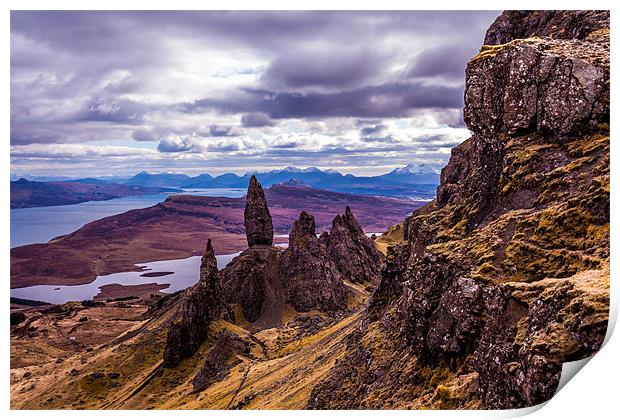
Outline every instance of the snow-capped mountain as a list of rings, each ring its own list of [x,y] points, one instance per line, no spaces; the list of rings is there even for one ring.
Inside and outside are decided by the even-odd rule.
[[[429,164],[421,163],[423,164],[409,164],[404,167],[395,169],[390,173],[401,175],[405,175],[410,174],[419,175],[440,174],[441,168],[437,166]]]
[[[397,168],[387,174],[381,176],[381,178],[391,180],[398,183],[417,184],[423,184],[438,185],[440,177],[441,170],[438,166],[429,164],[410,164],[401,168]]]

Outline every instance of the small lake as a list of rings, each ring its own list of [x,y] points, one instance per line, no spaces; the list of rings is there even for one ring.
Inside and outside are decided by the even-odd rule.
[[[33,286],[15,289],[11,289],[10,296],[19,298],[42,301],[56,304],[60,304],[70,301],[79,301],[91,299],[99,294],[101,286],[115,283],[122,285],[134,285],[151,283],[170,284],[170,286],[161,290],[162,292],[169,293],[184,289],[194,284],[198,281],[201,256],[195,256],[183,259],[159,261],[137,265],[149,271],[116,273],[98,277],[92,282],[87,284],[70,286],[44,285]],[[218,269],[224,268],[239,253],[216,256]],[[142,277],[141,274],[152,272],[167,272],[174,273],[159,277]]]
[[[35,243],[43,243],[47,242],[55,237],[73,232],[87,223],[103,218],[135,209],[150,207],[166,199],[169,194],[187,194],[205,196],[214,196],[235,198],[243,196],[247,190],[240,188],[217,188],[215,189],[187,189],[180,192],[125,197],[103,201],[93,201],[70,205],[14,209],[10,209],[10,231],[11,247]]]

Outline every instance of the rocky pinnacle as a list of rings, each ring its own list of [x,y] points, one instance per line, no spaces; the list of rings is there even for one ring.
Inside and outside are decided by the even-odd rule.
[[[246,198],[246,205],[244,215],[244,223],[248,245],[251,247],[255,245],[272,245],[273,241],[273,227],[272,220],[262,186],[258,181],[255,176],[251,176]]]
[[[217,263],[210,239],[208,240],[205,252],[202,258],[199,281],[196,285],[188,289],[183,293],[180,307],[174,319],[169,328],[163,363],[164,367],[175,367],[185,358],[195,353],[208,335],[210,323],[214,320],[219,319],[234,321],[234,316],[226,304],[218,276]]]
[[[214,251],[212,246],[211,239],[208,239],[206,247],[205,252],[201,260],[199,283],[211,287],[215,287],[218,280],[217,273],[218,273],[217,262]]]

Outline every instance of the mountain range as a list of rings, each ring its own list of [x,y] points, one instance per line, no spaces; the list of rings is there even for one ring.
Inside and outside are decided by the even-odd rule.
[[[250,178],[253,174],[267,188],[273,185],[293,180],[311,187],[339,192],[369,195],[376,195],[422,199],[432,199],[435,194],[435,190],[439,183],[440,168],[426,164],[417,165],[411,164],[382,175],[374,176],[357,176],[350,174],[345,175],[335,170],[322,170],[315,167],[309,167],[304,169],[292,166],[276,170],[257,172],[249,172],[243,175],[239,175],[232,173],[225,173],[215,177],[205,173],[192,177],[182,173],[167,172],[161,173],[151,173],[143,171],[129,178],[112,177],[102,177],[75,179],[45,177],[41,179],[35,176],[22,176],[32,181],[57,181],[92,184],[113,183],[142,187],[197,188],[245,188],[248,184]]]

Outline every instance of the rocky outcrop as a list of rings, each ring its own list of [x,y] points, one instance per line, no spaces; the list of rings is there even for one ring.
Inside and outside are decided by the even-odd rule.
[[[451,159],[442,173],[436,199],[410,216],[404,224],[405,243],[392,247],[380,282],[373,295],[365,319],[349,338],[348,357],[341,360],[314,390],[307,405],[311,408],[368,408],[380,406],[440,408],[515,408],[536,405],[549,399],[557,389],[562,363],[593,355],[601,345],[606,331],[609,303],[609,12],[505,12],[489,30],[486,41],[500,46],[486,46],[467,64],[464,120],[474,135],[452,151]]]
[[[280,249],[272,246],[273,240],[273,224],[263,189],[256,177],[252,175],[246,196],[246,204],[244,214],[244,222],[247,240],[249,248],[233,259],[229,265],[221,272],[221,276],[227,302],[238,305],[245,319],[250,322],[256,321],[263,315],[267,315],[271,318],[277,318],[278,309],[282,301],[282,292],[277,270]]]
[[[234,317],[225,301],[217,271],[217,263],[210,239],[209,239],[201,262],[199,283],[185,291],[180,303],[177,317],[169,327],[163,363],[164,367],[175,367],[185,358],[194,354],[209,334],[209,327],[212,321],[218,319],[234,321]]]
[[[609,111],[609,71],[608,44],[587,41],[531,38],[514,40],[505,45],[484,47],[478,56],[474,57],[468,65],[464,117],[469,128],[477,134],[488,137],[503,133],[511,135],[536,132],[548,137],[562,138],[592,132]]]
[[[307,311],[311,309],[319,309],[325,311],[334,311],[346,309],[348,292],[343,282],[343,277],[337,269],[332,259],[329,258],[325,244],[316,236],[314,216],[302,211],[298,220],[294,222],[289,238],[289,248],[283,252],[280,262],[280,276],[283,280],[285,302],[292,304],[299,311]]]
[[[512,11],[504,13],[497,18],[487,31],[484,41],[484,45],[493,45],[504,44],[516,39],[523,39],[533,37],[550,37],[557,40],[564,39],[584,40],[591,34],[602,29],[609,30],[609,22],[610,16],[608,11],[544,11]]]
[[[331,232],[322,236],[321,240],[326,246],[329,257],[343,277],[352,282],[359,283],[370,282],[374,284],[378,283],[383,256],[379,253],[371,239],[366,236],[362,228],[352,213],[351,209],[347,206],[344,215],[337,215],[333,220]]]
[[[343,279],[361,283],[378,281],[382,257],[376,249],[372,240],[368,239],[348,206],[343,216],[336,215],[331,233],[324,233],[317,239],[315,218],[304,210],[293,224],[289,237],[289,245],[287,249],[269,246],[270,242],[256,239],[273,236],[269,211],[260,184],[253,178],[248,189],[245,222],[250,248],[234,259],[220,274],[227,302],[238,305],[245,319],[265,326],[279,324],[284,305],[290,305],[298,311],[320,310],[327,312],[335,312],[347,309],[348,291]],[[258,224],[251,218],[255,216],[259,219]]]
[[[244,224],[249,248],[255,245],[266,245],[271,246],[273,243],[273,227],[271,215],[268,208],[267,203],[263,189],[261,185],[258,181],[255,176],[251,176],[249,186],[246,197],[246,205],[244,213]]]

